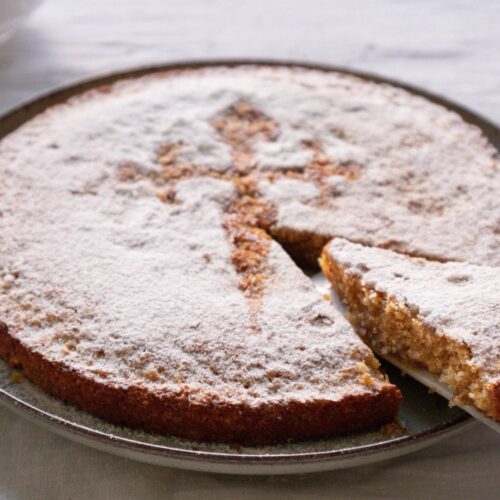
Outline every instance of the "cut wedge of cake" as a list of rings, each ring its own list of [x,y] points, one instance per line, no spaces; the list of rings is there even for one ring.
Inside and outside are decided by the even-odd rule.
[[[371,248],[339,239],[333,239],[324,250],[321,261],[322,268],[349,311],[349,318],[367,344],[377,352],[391,355],[406,363],[423,366],[454,390],[456,403],[476,406],[488,416],[500,422],[500,268],[459,263],[441,263],[406,256],[382,249]]]

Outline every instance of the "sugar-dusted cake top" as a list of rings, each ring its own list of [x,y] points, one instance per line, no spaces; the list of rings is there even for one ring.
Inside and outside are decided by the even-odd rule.
[[[401,90],[334,73],[295,69],[258,67],[220,68],[161,74],[122,82],[74,99],[31,120],[0,143],[0,256],[2,283],[0,318],[25,345],[86,375],[120,385],[147,385],[157,391],[188,391],[193,397],[257,403],[276,400],[330,398],[375,391],[383,382],[369,386],[359,381],[360,363],[372,356],[347,324],[313,289],[311,284],[270,236],[280,233],[339,236],[440,258],[499,264],[498,243],[499,171],[494,152],[480,132],[455,114]]]
[[[419,318],[438,333],[467,346],[472,352],[474,363],[495,379],[499,379],[500,357],[500,268],[451,262],[447,263],[434,262],[419,258],[410,257],[387,250],[368,247],[341,239],[334,239],[327,245],[327,253],[350,274],[360,276],[362,283],[375,290],[391,296],[417,313]]]

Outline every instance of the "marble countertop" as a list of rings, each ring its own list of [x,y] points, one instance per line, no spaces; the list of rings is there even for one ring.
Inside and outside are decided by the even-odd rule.
[[[182,60],[230,58],[271,58],[321,62],[368,71],[420,86],[453,99],[500,124],[500,2],[493,0],[474,1],[380,0],[354,2],[346,0],[270,0],[262,1],[196,0],[84,1],[46,0],[14,37],[0,47],[0,113],[20,102],[52,88],[91,75],[135,66]],[[405,457],[349,470],[295,477],[229,477],[172,470],[128,461],[69,442],[0,409],[0,498],[12,499],[41,498],[280,498],[284,497],[395,498],[495,498],[500,488],[500,436],[480,425],[427,449]]]

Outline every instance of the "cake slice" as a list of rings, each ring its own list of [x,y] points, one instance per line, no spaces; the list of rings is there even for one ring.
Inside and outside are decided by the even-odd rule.
[[[388,250],[368,247],[341,239],[334,239],[324,249],[320,265],[349,311],[349,318],[367,344],[380,354],[389,354],[404,363],[423,366],[453,389],[455,403],[473,405],[493,419],[500,421],[500,268],[451,262],[443,263],[405,256]]]

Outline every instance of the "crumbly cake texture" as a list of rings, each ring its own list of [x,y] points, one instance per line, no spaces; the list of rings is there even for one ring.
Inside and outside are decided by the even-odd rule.
[[[464,123],[458,115],[401,90],[339,74],[293,68],[223,67],[170,72],[124,81],[78,97],[46,111],[0,142],[0,207],[1,319],[0,353],[14,365],[22,365],[28,377],[53,394],[108,420],[189,438],[263,444],[281,440],[317,437],[379,425],[395,418],[400,398],[399,390],[382,379],[370,350],[355,336],[349,324],[321,299],[278,242],[298,261],[313,263],[328,239],[335,235],[433,258],[498,264],[498,164],[493,150],[478,129]]]
[[[365,341],[378,352],[395,355],[404,362],[423,365],[455,390],[456,402],[473,405],[500,422],[500,298],[498,287],[500,280],[500,268],[459,263],[443,263],[405,256],[388,250],[368,247],[335,238],[326,247],[322,256],[322,268],[349,309],[351,320]]]

